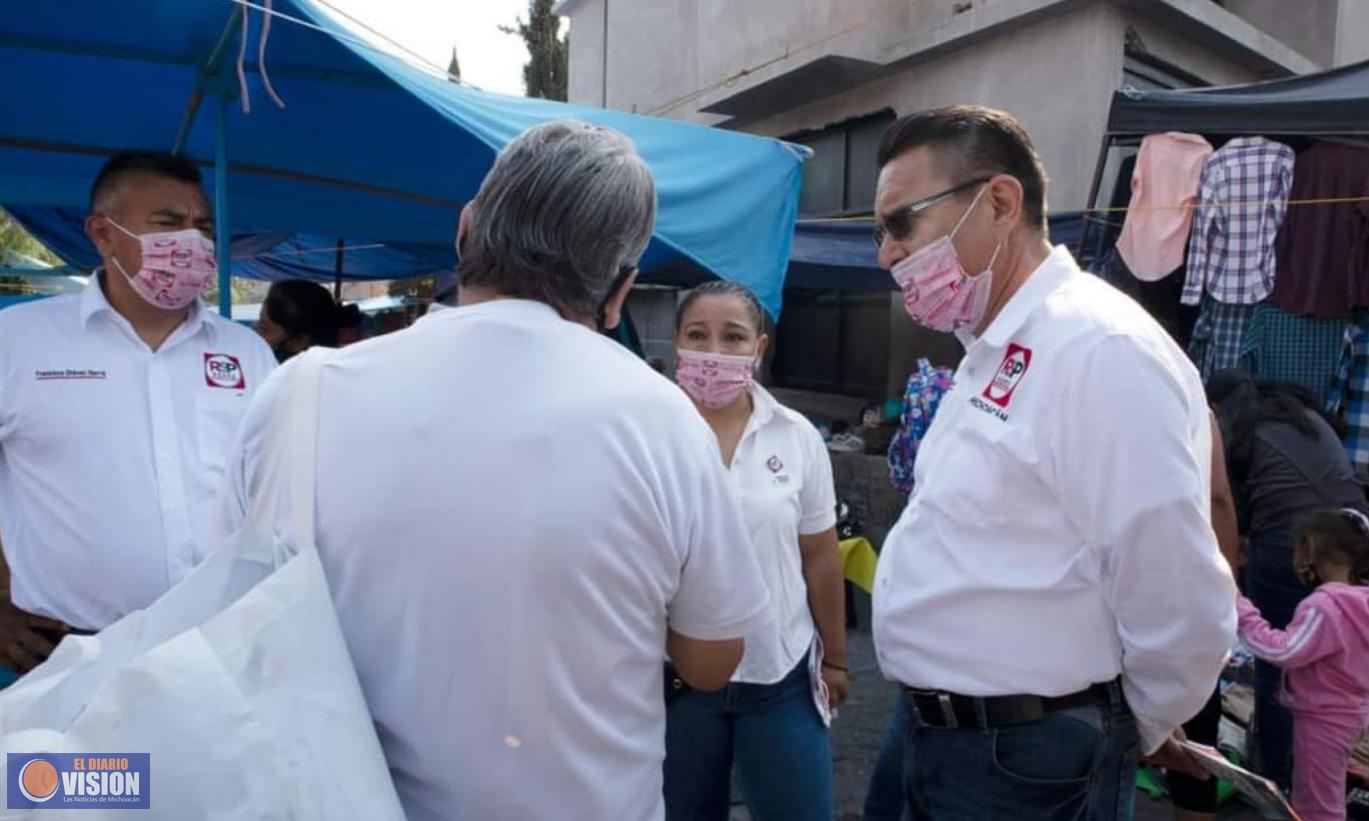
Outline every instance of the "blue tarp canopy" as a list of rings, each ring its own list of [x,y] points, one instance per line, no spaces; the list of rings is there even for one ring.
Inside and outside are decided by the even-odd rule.
[[[383,244],[303,234],[234,232],[230,250],[233,276],[269,281],[304,279],[320,282],[396,279],[441,274],[450,270],[455,259],[450,247],[392,243]],[[100,263],[97,252],[84,233],[85,210],[42,206],[9,206],[5,209],[30,233],[55,254],[76,268],[89,272]],[[337,266],[339,244],[342,252],[342,267]]]
[[[268,16],[263,8],[237,0],[68,0],[8,4],[0,23],[0,62],[9,81],[0,88],[0,202],[10,206],[49,206],[84,211],[91,181],[103,160],[119,148],[176,148],[206,168],[223,169],[227,185],[207,180],[234,233],[296,238],[299,244],[371,245],[453,261],[451,249],[459,207],[474,195],[498,150],[527,127],[556,118],[574,117],[619,129],[631,138],[654,172],[660,203],[656,234],[641,267],[683,277],[714,275],[746,284],[777,314],[801,181],[800,149],[770,139],[623,113],[480,92],[368,46],[335,20],[318,0],[276,0],[265,48],[265,73],[287,107],[279,110],[268,98],[257,57]],[[251,114],[242,112],[237,72],[240,47]],[[332,271],[332,260],[308,266]]]
[[[306,279],[319,282],[405,278],[443,273],[452,262],[450,249],[418,245],[378,245],[311,235],[270,233],[258,234],[236,232],[231,247],[233,276],[261,280]],[[873,223],[870,219],[799,221],[791,247],[785,287],[885,290],[893,286],[887,273],[878,269],[870,237]],[[74,268],[89,271],[99,264],[99,256],[83,232],[85,210],[40,206],[9,205],[6,209],[27,231]],[[655,267],[643,280],[689,287],[709,279],[709,274],[696,266],[669,261]],[[342,243],[342,267],[337,266],[337,244]]]
[[[871,240],[874,220],[867,218],[827,220],[800,220],[795,230],[784,287],[817,290],[875,291],[894,289],[894,282],[887,272],[878,267],[875,248]],[[263,280],[302,278],[322,282],[333,281],[337,239],[319,236],[264,234],[235,235],[232,246],[234,275]],[[386,246],[378,248],[344,241],[344,280],[391,278],[422,275],[441,271],[445,261],[439,250],[423,246]],[[38,207],[13,206],[7,209],[21,224],[61,258],[86,271],[98,264],[96,253],[82,232],[83,211]],[[1086,267],[1094,254],[1078,249],[1083,223],[1083,212],[1065,212],[1048,216],[1050,242],[1070,246]],[[709,275],[694,266],[681,266],[666,262],[653,271],[654,281],[689,287],[707,279]]]

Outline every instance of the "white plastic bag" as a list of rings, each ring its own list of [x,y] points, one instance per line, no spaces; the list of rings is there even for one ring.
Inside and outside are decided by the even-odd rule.
[[[238,821],[252,819],[403,821],[403,814],[340,629],[314,542],[314,504],[319,376],[329,352],[320,349],[302,356],[289,383],[282,385],[269,432],[261,488],[242,530],[214,552],[182,582],[144,610],[133,613],[93,637],[68,636],[48,661],[0,695],[0,753],[150,753],[150,810],[133,811],[141,819]],[[294,502],[291,532],[284,543],[272,534],[278,504],[286,491]],[[129,817],[129,810],[81,810],[78,818]],[[36,811],[0,811],[0,818],[23,818]],[[7,772],[7,790],[15,790],[16,773]],[[33,817],[53,817],[46,809]]]

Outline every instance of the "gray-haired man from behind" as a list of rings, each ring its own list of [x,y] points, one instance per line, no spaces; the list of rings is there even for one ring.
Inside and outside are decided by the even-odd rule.
[[[323,371],[317,498],[318,544],[337,610],[406,813],[411,820],[525,818],[661,819],[665,716],[662,658],[667,654],[692,686],[713,690],[725,685],[742,655],[742,636],[759,626],[768,597],[710,431],[681,391],[594,328],[615,322],[654,223],[656,196],[649,170],[626,137],[573,120],[534,127],[505,148],[460,222],[460,304],[401,332],[335,353]],[[287,366],[249,412],[225,497],[225,529],[241,521],[254,488],[273,397],[293,370]]]

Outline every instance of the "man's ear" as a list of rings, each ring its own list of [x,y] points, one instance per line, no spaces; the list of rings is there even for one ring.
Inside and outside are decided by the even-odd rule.
[[[458,261],[460,260],[465,239],[469,230],[471,215],[470,205],[468,204],[460,210],[455,245]]]
[[[993,209],[995,226],[1016,226],[1020,219],[1025,197],[1025,193],[1020,181],[1010,175],[1002,174],[993,179],[988,193]]]
[[[84,231],[87,237],[95,247],[103,259],[113,255],[115,238],[113,234],[115,230],[107,218],[96,214],[90,214],[86,219],[84,225]]]
[[[612,330],[617,328],[621,321],[622,309],[639,273],[635,268],[614,292],[609,295],[605,303],[603,313],[603,325],[605,330]]]

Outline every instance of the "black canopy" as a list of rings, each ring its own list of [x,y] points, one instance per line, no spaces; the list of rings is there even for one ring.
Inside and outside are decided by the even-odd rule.
[[[1117,135],[1179,131],[1211,135],[1342,135],[1369,134],[1369,61],[1320,73],[1246,85],[1183,90],[1139,90],[1130,88],[1115,92],[1109,116],[1108,132]]]

